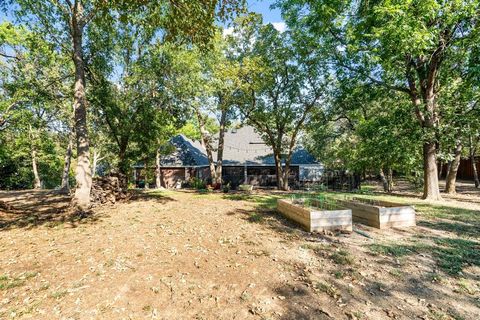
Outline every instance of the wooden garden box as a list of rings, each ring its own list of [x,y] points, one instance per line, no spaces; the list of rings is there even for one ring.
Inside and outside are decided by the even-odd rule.
[[[277,210],[289,219],[293,220],[303,226],[305,230],[310,232],[328,230],[341,230],[352,231],[352,211],[348,209],[329,210],[317,209],[296,204],[289,200],[281,199],[277,199]]]
[[[411,206],[385,201],[374,201],[367,199],[354,198],[351,200],[338,200],[343,206],[352,210],[353,221],[356,222],[381,229],[389,227],[401,227],[416,226],[416,216],[415,209]]]

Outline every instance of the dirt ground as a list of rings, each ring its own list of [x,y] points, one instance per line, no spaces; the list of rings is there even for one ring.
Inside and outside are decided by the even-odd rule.
[[[451,207],[445,204],[434,207],[414,199],[399,197],[402,201],[416,202],[418,215],[418,227],[380,230],[355,224],[356,232],[349,234],[329,234],[307,233],[277,214],[272,208],[278,194],[267,192],[243,194],[198,193],[191,191],[137,193],[129,202],[96,209],[91,213],[78,215],[64,212],[69,198],[50,192],[23,191],[19,192],[0,192],[0,264],[0,319],[480,319],[480,208],[473,203]]]

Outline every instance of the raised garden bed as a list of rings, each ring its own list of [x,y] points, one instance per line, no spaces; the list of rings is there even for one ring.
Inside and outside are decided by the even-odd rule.
[[[334,203],[329,203],[314,199],[301,199],[303,198],[290,200],[282,199],[277,200],[277,210],[290,219],[298,223],[304,227],[304,229],[310,232],[316,231],[333,230],[341,230],[352,231],[352,210],[340,207]]]
[[[416,226],[416,216],[415,209],[411,206],[386,201],[358,198],[351,198],[353,199],[338,200],[343,206],[352,210],[353,221],[377,228],[401,227]]]

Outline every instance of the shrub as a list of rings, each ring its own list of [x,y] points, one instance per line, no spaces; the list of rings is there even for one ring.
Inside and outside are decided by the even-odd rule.
[[[195,178],[191,178],[189,184],[191,187],[195,189],[200,190],[206,189],[206,185],[204,181],[198,178],[194,177]]]
[[[226,183],[228,184],[224,184],[222,187],[222,191],[225,193],[227,193],[231,190],[231,186],[230,183]]]

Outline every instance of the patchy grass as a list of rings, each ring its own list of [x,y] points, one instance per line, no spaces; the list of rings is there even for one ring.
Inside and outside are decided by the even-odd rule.
[[[327,282],[318,282],[314,284],[314,288],[321,292],[325,293],[329,296],[335,299],[336,298],[340,295],[339,294],[338,290],[334,285]]]
[[[462,293],[465,293],[469,295],[473,295],[477,292],[476,291],[469,282],[465,279],[460,279],[457,283],[457,288],[459,288],[455,291]]]
[[[256,223],[260,223],[263,222],[264,218],[265,217],[261,214],[257,212],[254,212],[249,216],[248,221]]]
[[[373,244],[368,246],[371,252],[376,255],[380,255],[398,257],[421,253],[431,255],[434,259],[437,265],[444,271],[450,274],[455,275],[460,273],[464,267],[472,265],[475,266],[480,266],[480,243],[471,240],[447,238],[433,237],[428,238],[422,238],[423,242],[415,241],[411,244]]]
[[[480,242],[461,239],[443,238],[435,238],[434,241],[435,245],[430,248],[437,260],[437,264],[446,271],[451,274],[458,274],[466,266],[471,265],[480,266]]]
[[[394,244],[372,244],[368,246],[370,250],[374,255],[386,255],[395,257],[399,257],[411,254],[415,252],[413,246],[402,245]]]
[[[60,299],[68,294],[68,290],[58,290],[53,292],[52,292],[50,296],[55,299]]]
[[[25,279],[17,278],[11,278],[7,276],[4,275],[0,277],[0,290],[6,290],[11,289],[17,287],[23,286],[25,283],[26,282]]]
[[[394,269],[389,270],[389,273],[394,277],[398,278],[402,278],[404,275],[403,271],[401,271],[401,270],[397,268],[392,268]]]
[[[334,261],[336,264],[341,265],[352,265],[354,262],[354,258],[348,251],[341,249],[339,250],[334,252],[330,255],[330,259]]]
[[[32,272],[31,271],[23,273],[17,277],[12,278],[7,275],[0,275],[0,290],[6,290],[25,285],[26,281],[37,276],[38,272]]]
[[[272,195],[245,193],[235,193],[233,194],[224,194],[222,197],[223,199],[235,201],[246,201],[251,202],[257,204],[258,208],[264,209],[275,210],[276,206],[277,199],[284,197],[280,195]]]

